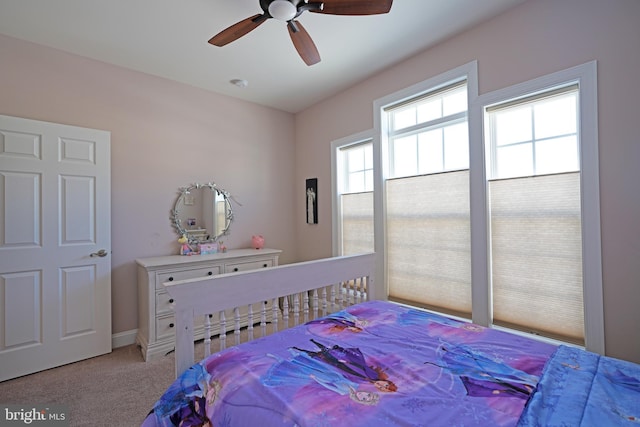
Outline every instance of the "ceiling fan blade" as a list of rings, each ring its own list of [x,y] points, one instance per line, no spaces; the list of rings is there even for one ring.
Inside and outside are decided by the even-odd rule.
[[[311,12],[338,15],[367,15],[384,14],[389,12],[392,6],[393,0],[322,0],[323,6],[322,10],[310,9]],[[313,0],[309,3],[316,3]]]
[[[300,56],[307,65],[310,66],[320,62],[320,55],[313,41],[308,33],[299,21],[291,20],[287,25],[291,39]]]
[[[210,39],[208,42],[213,45],[221,47],[240,38],[256,28],[267,20],[269,16],[265,14],[258,14],[245,19],[223,30]]]

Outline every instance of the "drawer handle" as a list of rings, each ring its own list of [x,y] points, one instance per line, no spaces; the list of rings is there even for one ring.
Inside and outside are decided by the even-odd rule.
[[[210,270],[207,274],[208,276],[212,276],[213,274],[212,270],[211,272]]]
[[[263,268],[267,268],[268,266],[268,264],[263,264]]]
[[[170,323],[169,326],[171,328],[175,327],[174,326],[174,323]]]
[[[232,270],[235,272],[239,271],[239,267],[238,269],[237,267]]]
[[[169,303],[173,303],[174,301],[174,300],[172,297],[169,301]]]
[[[173,281],[174,279],[172,276],[168,278],[168,281]]]

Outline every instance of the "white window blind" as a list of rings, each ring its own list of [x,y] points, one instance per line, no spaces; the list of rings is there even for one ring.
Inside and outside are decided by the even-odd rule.
[[[487,109],[491,133],[491,145],[490,168],[493,178],[488,185],[489,195],[493,323],[578,344],[584,344],[584,316],[582,258],[582,219],[580,192],[578,116],[578,86],[573,84],[500,104]]]
[[[469,167],[469,146],[467,116],[467,80],[457,80],[451,83],[440,85],[418,96],[387,106],[384,111],[387,122],[388,162],[389,175],[385,183],[386,205],[386,237],[385,241],[388,291],[390,299],[471,318]]]
[[[373,149],[371,140],[362,141],[358,137],[356,142],[348,140],[342,144],[334,143],[336,170],[336,190],[337,196],[335,200],[337,204],[336,215],[337,222],[336,245],[337,252],[342,255],[347,255],[374,252],[374,239],[373,162]]]
[[[348,255],[372,252],[374,251],[374,226],[373,203],[373,192],[342,194],[340,197],[340,203],[342,238],[342,255]]]
[[[467,317],[471,317],[470,229],[469,204],[469,171],[461,171],[394,179],[386,181],[387,215],[386,219],[387,235],[386,241],[389,295],[392,299]]]
[[[493,313],[493,323],[584,345],[583,297],[580,180],[579,172],[499,180],[489,182],[491,222]]]

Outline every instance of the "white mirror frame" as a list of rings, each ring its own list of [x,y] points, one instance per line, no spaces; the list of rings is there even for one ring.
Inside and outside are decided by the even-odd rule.
[[[205,184],[195,183],[187,187],[183,187],[179,189],[179,194],[174,204],[174,207],[171,213],[171,218],[172,224],[179,236],[187,236],[189,243],[194,245],[200,243],[217,241],[222,236],[229,234],[229,230],[234,218],[233,208],[231,202],[233,198],[226,190],[220,188],[214,183],[209,182]],[[180,216],[180,205],[184,206],[185,197],[195,190],[207,188],[223,196],[225,200],[225,225],[221,232],[215,235],[209,235],[205,240],[196,236],[190,236],[187,229],[183,225],[183,220]]]

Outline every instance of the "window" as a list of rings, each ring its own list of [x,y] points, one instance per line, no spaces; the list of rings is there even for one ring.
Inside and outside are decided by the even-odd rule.
[[[389,125],[388,141],[390,146],[390,161],[391,165],[390,178],[427,174],[468,168],[468,131],[466,118],[467,108],[467,96],[466,83],[462,82],[402,103],[398,106],[391,106],[385,109]]]
[[[373,187],[373,144],[367,133],[363,135],[350,137],[333,143],[332,154],[334,185],[334,209],[334,254],[339,255],[345,255],[374,252]]]
[[[578,86],[571,86],[538,94],[530,98],[487,109],[490,130],[491,164],[490,170],[493,179],[532,175],[539,175],[579,170],[578,121],[577,113],[578,103]]]
[[[376,291],[381,296],[472,319],[477,324],[505,326],[571,342],[583,343],[588,350],[604,354],[604,339],[598,172],[596,62],[589,63],[477,97],[477,66],[474,62],[375,101],[374,132],[374,163],[375,247],[385,260],[375,274],[384,280],[384,288]]]
[[[475,73],[475,64],[470,65],[422,83],[413,93],[399,94],[380,102],[380,121],[384,168],[384,251],[386,262],[386,279],[389,299],[470,318],[472,309],[469,184],[469,145],[467,115],[469,101],[469,73]],[[470,87],[475,88],[474,79]]]
[[[342,183],[344,188],[341,194],[350,194],[362,192],[373,192],[373,166],[372,143],[368,142],[362,143],[340,148],[343,166],[344,179]]]
[[[499,325],[583,345],[589,350],[604,354],[604,341],[598,171],[596,63],[592,62],[478,97],[470,112],[471,148],[470,154],[472,210],[471,218],[474,301],[473,319],[478,323]]]
[[[485,114],[488,125],[490,157],[489,198],[493,323],[584,345],[584,338],[581,215],[577,111],[578,99],[578,87],[573,85],[512,102],[502,103],[487,109]]]

